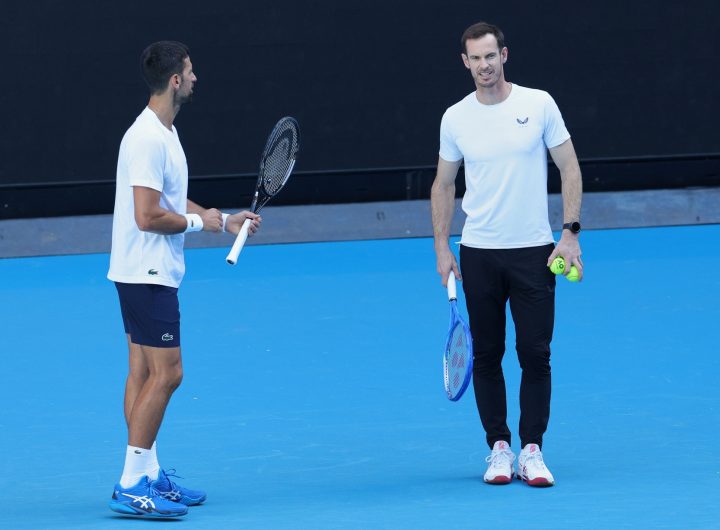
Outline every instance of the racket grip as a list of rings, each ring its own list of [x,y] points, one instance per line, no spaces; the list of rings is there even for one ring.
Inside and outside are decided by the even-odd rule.
[[[448,297],[450,301],[457,299],[456,286],[456,281],[455,276],[453,271],[451,269],[448,279],[447,283]]]
[[[249,227],[251,223],[251,219],[246,219],[243,224],[237,236],[231,249],[226,258],[227,263],[231,265],[235,265],[237,261],[239,255],[247,239]]]

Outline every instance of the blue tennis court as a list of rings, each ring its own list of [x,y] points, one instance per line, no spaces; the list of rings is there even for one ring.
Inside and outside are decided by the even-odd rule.
[[[720,411],[718,333],[720,282],[720,225],[591,231],[582,234],[587,279],[579,285],[559,280],[553,360],[553,412],[543,451],[558,484],[551,489],[533,489],[517,481],[505,488],[482,483],[487,451],[471,391],[458,404],[447,401],[442,388],[441,355],[448,318],[447,298],[436,274],[432,240],[424,239],[256,246],[246,249],[235,269],[224,264],[225,248],[187,250],[188,273],[180,290],[185,378],[172,400],[157,442],[161,466],[176,469],[184,484],[208,490],[208,501],[174,524],[188,528],[307,529],[488,528],[718,528],[717,501],[720,496]],[[115,289],[105,278],[108,255],[92,255],[0,260],[0,305],[2,368],[0,375],[0,529],[94,529],[140,527],[148,522],[117,517],[106,505],[121,470],[126,442],[122,406],[127,354]],[[516,428],[519,374],[510,327],[505,361],[511,427]]]

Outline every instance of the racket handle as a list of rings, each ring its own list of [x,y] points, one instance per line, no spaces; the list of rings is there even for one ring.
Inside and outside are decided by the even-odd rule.
[[[226,258],[227,263],[231,265],[235,265],[237,261],[239,255],[247,239],[249,227],[252,221],[248,217],[244,222],[238,234],[231,249]]]
[[[457,299],[456,286],[456,281],[455,276],[453,271],[451,269],[448,279],[447,283],[448,297],[450,301]]]

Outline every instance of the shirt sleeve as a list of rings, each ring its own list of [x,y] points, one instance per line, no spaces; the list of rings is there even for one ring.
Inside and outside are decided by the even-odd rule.
[[[545,145],[549,148],[555,147],[563,143],[569,139],[570,135],[565,125],[559,109],[553,98],[547,93],[545,104],[545,120],[543,138]]]
[[[440,132],[440,146],[439,155],[444,161],[453,162],[463,159],[463,155],[456,143],[453,135],[450,130],[448,115],[446,111],[441,121]]]
[[[165,149],[161,142],[155,141],[152,139],[145,138],[132,144],[129,154],[128,163],[129,185],[147,187],[162,192],[163,188],[165,160]]]

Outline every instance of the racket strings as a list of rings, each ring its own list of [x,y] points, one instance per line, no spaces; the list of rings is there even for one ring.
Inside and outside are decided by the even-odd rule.
[[[449,390],[454,394],[458,391],[465,380],[468,365],[470,361],[470,352],[463,327],[458,324],[453,330],[449,345],[447,375],[450,385]]]
[[[289,120],[281,124],[273,140],[269,146],[263,165],[263,186],[266,193],[270,196],[275,195],[285,184],[290,174],[299,146],[299,141],[298,134],[295,122]]]

